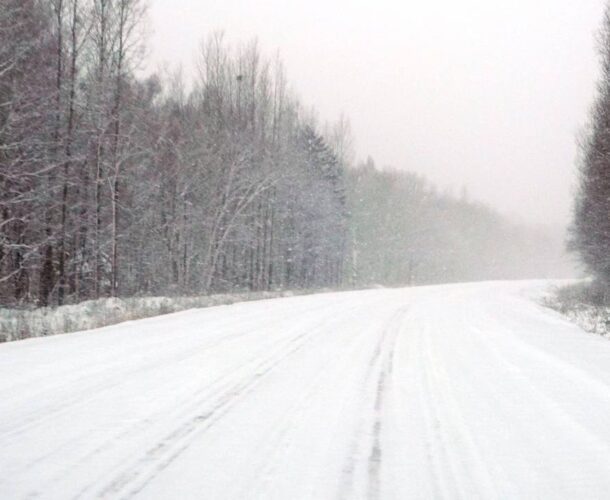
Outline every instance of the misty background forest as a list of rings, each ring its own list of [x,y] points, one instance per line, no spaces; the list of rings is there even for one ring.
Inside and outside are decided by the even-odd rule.
[[[145,51],[146,2],[140,0],[0,0],[0,303],[4,305],[59,305],[102,297],[216,293],[221,292],[419,284],[501,278],[554,277],[572,272],[563,257],[562,232],[520,224],[469,197],[465,189],[457,195],[438,188],[416,173],[376,167],[373,159],[355,161],[348,119],[342,116],[335,124],[319,123],[314,109],[300,102],[291,87],[280,59],[264,55],[255,41],[236,46],[226,43],[222,34],[211,34],[201,44],[195,81],[186,81],[179,71],[145,75],[140,70]]]

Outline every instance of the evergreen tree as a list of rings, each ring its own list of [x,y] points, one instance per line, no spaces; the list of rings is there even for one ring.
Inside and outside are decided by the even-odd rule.
[[[610,287],[610,3],[605,14],[599,42],[599,50],[602,61],[601,76],[598,87],[598,94],[592,113],[589,131],[581,146],[580,182],[576,199],[570,246],[577,251],[589,271],[603,284]]]

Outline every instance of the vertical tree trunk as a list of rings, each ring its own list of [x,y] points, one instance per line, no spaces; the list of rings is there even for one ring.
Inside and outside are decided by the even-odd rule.
[[[61,230],[59,254],[59,278],[58,301],[59,305],[63,305],[64,301],[66,282],[66,249],[67,227],[68,193],[68,182],[72,159],[72,142],[74,126],[75,110],[75,98],[78,44],[77,35],[78,11],[78,0],[72,0],[71,19],[71,24],[70,28],[71,36],[71,47],[68,106],[67,127],[65,142],[65,155],[63,171],[62,201],[61,206]]]

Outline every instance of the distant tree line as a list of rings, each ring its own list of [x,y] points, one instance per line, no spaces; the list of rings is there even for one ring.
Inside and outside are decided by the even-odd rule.
[[[599,49],[602,65],[597,98],[592,110],[590,124],[581,144],[581,154],[579,186],[576,196],[570,246],[577,251],[589,272],[606,291],[606,298],[610,299],[610,5],[607,6],[599,39]]]
[[[25,304],[52,305],[110,296],[196,294],[235,290],[257,290],[420,283],[510,275],[512,257],[530,255],[523,248],[538,240],[488,209],[466,200],[439,194],[421,178],[410,174],[377,171],[371,164],[351,167],[349,127],[343,118],[334,126],[320,127],[290,90],[281,61],[264,59],[255,42],[235,48],[228,45],[220,34],[211,35],[201,47],[196,78],[187,85],[179,73],[141,78],[136,73],[143,56],[141,25],[145,11],[144,0],[0,0],[0,305]]]
[[[465,191],[458,196],[439,192],[421,176],[403,171],[377,169],[372,158],[347,172],[351,219],[351,282],[358,286],[379,284],[384,285],[425,284],[494,279],[553,278],[570,275],[571,268],[562,251],[563,235],[546,228],[532,228],[514,223],[485,205],[469,200]]]

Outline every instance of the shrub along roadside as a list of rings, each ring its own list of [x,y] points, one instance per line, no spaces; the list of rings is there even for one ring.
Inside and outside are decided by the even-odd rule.
[[[604,336],[610,337],[610,290],[600,282],[592,281],[586,281],[559,288],[552,294],[545,299],[545,305],[558,311],[586,331]]]

